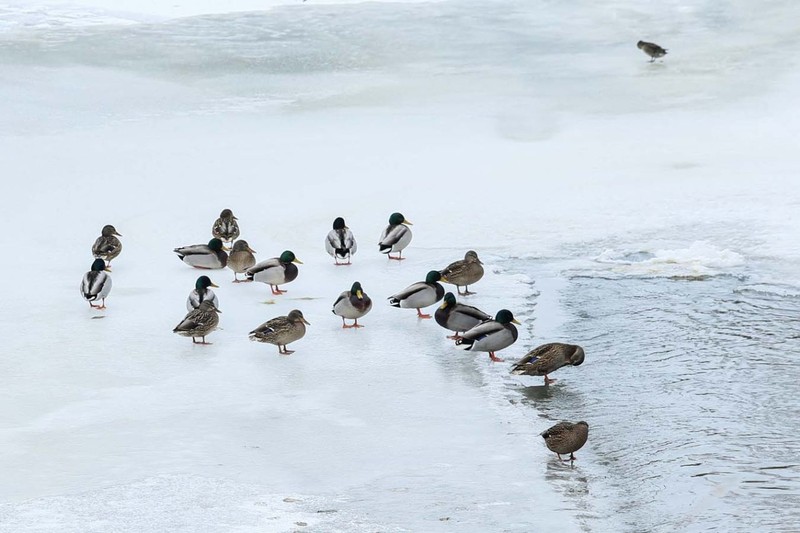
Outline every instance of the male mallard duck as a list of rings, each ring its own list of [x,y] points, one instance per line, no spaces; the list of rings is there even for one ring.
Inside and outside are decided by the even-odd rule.
[[[502,309],[496,315],[495,319],[485,321],[465,332],[461,338],[456,341],[456,347],[464,350],[489,352],[490,360],[502,363],[503,359],[496,357],[494,352],[501,350],[511,345],[517,340],[518,332],[514,324],[520,324],[514,317],[512,312],[506,309]]]
[[[212,238],[207,245],[200,244],[187,246],[174,249],[174,251],[184,263],[196,268],[207,269],[220,269],[226,267],[228,260],[228,256],[221,240],[217,238]]]
[[[92,247],[92,252],[95,258],[102,258],[109,263],[121,253],[122,247],[121,241],[117,237],[122,235],[118,233],[113,225],[107,225],[102,228],[101,236],[97,238]]]
[[[270,343],[278,346],[280,354],[290,354],[295,352],[287,349],[286,345],[302,338],[305,334],[306,330],[305,326],[310,324],[305,320],[301,311],[297,310],[293,310],[286,316],[282,316],[274,318],[264,323],[249,333],[250,340],[261,342]]]
[[[109,295],[112,285],[112,281],[110,275],[108,275],[109,270],[106,265],[103,259],[97,258],[94,261],[89,272],[84,275],[80,287],[81,294],[89,303],[90,307],[98,309],[105,309],[105,298]],[[97,306],[91,303],[101,299],[101,305]]]
[[[379,245],[380,252],[388,255],[389,259],[402,260],[402,251],[410,242],[413,236],[411,230],[407,225],[414,225],[405,219],[402,214],[396,212],[391,215],[389,219],[389,224],[382,233]],[[391,252],[398,252],[398,257],[392,257]]]
[[[357,250],[357,244],[351,231],[345,224],[343,217],[337,217],[333,223],[333,228],[328,234],[325,242],[326,250],[335,260],[335,265],[349,265],[351,262],[351,256],[355,254]],[[339,259],[346,260],[346,263],[340,263]]]
[[[229,256],[227,265],[234,273],[235,278],[233,282],[237,283],[248,280],[238,280],[237,273],[243,273],[248,269],[253,266],[256,262],[254,255],[255,251],[250,248],[246,240],[238,240],[233,245],[232,251]]]
[[[208,287],[213,287],[218,288],[218,286],[211,281],[209,277],[205,276],[201,276],[196,280],[195,289],[189,293],[186,303],[186,307],[188,311],[191,311],[198,308],[204,301],[211,301],[216,309],[220,306],[216,294]]]
[[[430,271],[427,275],[425,281],[412,284],[400,292],[388,298],[390,305],[399,308],[415,308],[418,313],[418,317],[424,319],[431,318],[431,315],[422,314],[420,309],[432,305],[443,298],[445,290],[438,282],[441,278],[439,271]]]
[[[563,421],[551,427],[541,434],[545,441],[547,447],[558,455],[559,460],[563,460],[560,455],[570,453],[569,461],[573,461],[576,459],[573,453],[583,447],[587,440],[589,428],[587,423],[583,421],[572,423]]]
[[[279,257],[260,262],[246,270],[245,275],[249,280],[261,282],[269,284],[274,295],[280,295],[287,291],[279,289],[278,285],[288,283],[294,280],[298,275],[298,269],[294,263],[301,264],[303,262],[296,258],[293,252],[286,250]]]
[[[465,255],[464,259],[452,263],[441,271],[442,278],[442,282],[456,285],[459,295],[470,295],[476,293],[468,291],[468,286],[477,282],[483,277],[484,271],[482,264],[475,251],[470,250]],[[465,286],[465,293],[460,291],[461,286]]]
[[[221,311],[215,306],[215,302],[211,300],[206,300],[201,303],[197,309],[193,309],[186,314],[185,318],[172,330],[177,334],[188,337],[192,337],[193,343],[198,344],[212,344],[205,341],[205,336],[217,328],[219,321],[218,315]],[[199,336],[203,339],[199,343],[194,339]]]
[[[342,317],[343,324],[342,328],[358,328],[365,326],[357,324],[357,320],[367,314],[372,309],[372,301],[363,291],[360,283],[356,280],[349,291],[342,292],[333,305],[332,312],[336,315]],[[354,324],[346,326],[345,319],[354,319]]]
[[[444,297],[443,303],[436,311],[434,315],[436,322],[441,326],[452,331],[456,332],[456,335],[448,336],[449,339],[458,339],[462,337],[457,333],[467,331],[484,321],[493,319],[491,316],[474,307],[457,303],[454,293],[448,292]]]
[[[639,40],[636,46],[649,56],[651,57],[650,62],[654,62],[656,58],[660,58],[667,54],[667,50],[654,43]]]
[[[585,356],[583,348],[577,345],[558,343],[548,343],[535,348],[516,363],[511,369],[511,373],[515,375],[544,376],[545,385],[552,383],[554,379],[547,378],[549,374],[566,365],[578,366],[584,362]]]
[[[230,209],[224,209],[221,213],[219,218],[215,221],[212,227],[212,236],[226,242],[232,243],[240,235],[240,231],[237,220]]]

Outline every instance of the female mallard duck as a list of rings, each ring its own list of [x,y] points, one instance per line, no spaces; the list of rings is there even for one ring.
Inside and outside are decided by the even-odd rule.
[[[520,324],[514,317],[512,312],[506,309],[502,309],[496,315],[495,319],[483,322],[465,332],[463,336],[456,341],[456,347],[464,350],[489,352],[490,359],[495,362],[502,362],[503,359],[496,357],[494,352],[501,350],[511,345],[517,340],[518,332],[514,324]]]
[[[337,217],[333,223],[333,228],[328,234],[325,242],[326,250],[335,260],[335,265],[351,265],[351,256],[355,254],[357,250],[357,244],[351,231],[345,224],[343,217]],[[347,262],[339,263],[340,259]]]
[[[212,236],[226,242],[232,243],[240,235],[240,231],[237,220],[230,209],[224,209],[221,213],[219,218],[215,221],[212,227]]]
[[[349,291],[342,292],[336,301],[334,302],[332,312],[336,315],[342,317],[343,324],[342,329],[365,327],[357,323],[357,320],[367,314],[372,309],[372,301],[363,291],[360,283],[356,280]],[[354,324],[346,326],[345,319],[350,319],[354,320]]]
[[[413,224],[405,219],[402,214],[396,212],[391,215],[389,219],[389,224],[382,233],[379,245],[380,252],[388,255],[389,259],[402,260],[402,251],[410,242],[413,236],[411,230],[408,226]],[[398,257],[392,257],[391,252],[398,252]]]
[[[639,40],[636,46],[649,56],[651,57],[650,63],[654,62],[656,58],[664,57],[667,53],[667,50],[658,45],[654,43]]]
[[[237,273],[244,273],[248,269],[257,263],[254,256],[255,251],[251,249],[246,240],[238,240],[233,245],[232,251],[229,256],[227,265],[234,273],[234,283],[238,283],[245,280],[238,280]]]
[[[228,256],[221,240],[217,238],[212,238],[207,245],[191,245],[174,249],[174,251],[184,263],[196,268],[207,269],[220,269],[226,267],[228,260]]]
[[[583,348],[577,345],[558,343],[548,343],[535,348],[516,363],[511,369],[511,373],[515,375],[544,376],[544,382],[546,386],[556,380],[548,378],[548,374],[566,365],[578,366],[584,362],[585,356]]]
[[[103,259],[98,258],[94,260],[90,270],[83,277],[80,287],[81,294],[89,303],[90,307],[98,309],[105,309],[105,298],[109,295],[112,285],[112,281],[110,275],[108,275],[109,270],[106,265]],[[91,302],[101,301],[101,305],[95,305]]]
[[[570,453],[569,461],[573,461],[576,459],[573,453],[583,447],[587,440],[589,428],[587,423],[583,421],[572,423],[563,421],[551,427],[541,434],[545,441],[547,448],[553,452],[557,453],[559,460],[563,460],[560,455]]]
[[[287,291],[279,289],[278,285],[289,283],[298,277],[298,269],[294,263],[301,264],[303,262],[296,258],[293,252],[287,250],[282,253],[280,257],[268,259],[257,264],[246,270],[245,274],[248,280],[269,284],[274,295],[280,295]]]
[[[97,238],[92,247],[92,252],[95,258],[101,258],[109,263],[121,253],[122,247],[121,241],[117,237],[123,236],[118,233],[113,225],[107,225],[102,228],[101,236]]]
[[[218,286],[211,281],[209,277],[205,276],[200,276],[196,281],[195,289],[188,296],[186,303],[186,307],[188,311],[191,311],[198,308],[204,301],[211,301],[216,309],[220,306],[216,294],[208,287],[213,287],[218,288]]]
[[[218,315],[221,311],[215,306],[215,302],[211,300],[206,300],[201,303],[197,309],[193,309],[186,314],[185,318],[172,330],[177,334],[188,337],[192,337],[193,343],[198,344],[212,344],[205,341],[205,336],[217,328],[219,321]],[[201,337],[201,343],[195,340],[196,337]]]
[[[418,313],[418,317],[424,319],[431,318],[431,315],[421,313],[420,309],[432,305],[443,298],[445,290],[438,282],[441,278],[439,271],[430,271],[427,275],[425,281],[412,284],[400,292],[388,298],[390,305],[399,308],[415,308]]]
[[[436,321],[439,325],[457,333],[454,335],[446,337],[455,340],[462,338],[458,333],[467,331],[484,321],[493,319],[491,316],[474,307],[457,303],[454,293],[448,292],[444,297],[443,303],[436,311],[434,315]]]
[[[295,352],[287,349],[286,345],[302,338],[305,334],[306,330],[305,326],[310,324],[305,320],[301,311],[297,310],[293,310],[286,316],[282,316],[271,319],[250,332],[249,336],[250,340],[278,345],[279,354],[290,354]]]
[[[452,263],[441,271],[442,278],[442,282],[456,285],[459,295],[467,296],[476,293],[468,291],[468,286],[477,282],[484,276],[484,270],[482,264],[475,251],[470,250],[465,255],[464,259]],[[465,287],[463,294],[460,290],[461,285]]]

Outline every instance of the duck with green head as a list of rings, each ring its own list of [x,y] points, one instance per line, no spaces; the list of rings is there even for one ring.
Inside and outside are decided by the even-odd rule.
[[[230,209],[224,209],[221,213],[219,217],[214,223],[212,227],[212,237],[217,238],[223,241],[231,243],[239,237],[240,231],[237,220]]]
[[[514,317],[512,312],[506,309],[501,309],[496,315],[495,319],[485,321],[465,332],[461,339],[456,340],[456,347],[464,350],[488,352],[491,360],[495,362],[502,362],[503,359],[496,357],[495,353],[513,344],[518,339],[518,332],[514,324],[521,324]]]
[[[218,296],[209,288],[212,287],[218,288],[218,286],[212,282],[208,276],[201,276],[196,279],[195,289],[191,291],[187,299],[186,304],[187,311],[191,311],[198,308],[204,301],[211,301],[214,305],[215,308],[219,308]]]
[[[305,320],[302,312],[298,310],[293,310],[286,316],[282,316],[274,318],[262,324],[249,333],[250,340],[272,344],[278,346],[279,353],[287,355],[295,352],[286,348],[288,344],[302,338],[305,334],[306,330],[305,326],[311,324]]]
[[[334,303],[332,311],[335,315],[342,317],[343,329],[365,327],[358,324],[357,320],[367,314],[372,308],[372,302],[368,295],[363,290],[360,282],[356,281],[352,286],[350,290],[342,292]],[[344,319],[350,319],[355,321],[352,325],[347,325]]]
[[[112,285],[112,281],[108,272],[110,272],[103,259],[97,257],[92,264],[90,270],[84,274],[80,287],[80,291],[84,299],[89,302],[90,307],[97,309],[105,309],[105,298],[109,295]],[[96,305],[92,302],[102,301],[100,305]]]
[[[212,238],[207,245],[198,244],[175,248],[174,251],[183,262],[195,268],[208,269],[222,269],[227,265],[228,259],[228,255],[224,246],[221,240],[217,238]]]
[[[476,326],[482,322],[493,319],[490,315],[474,307],[458,303],[455,296],[451,291],[445,294],[443,303],[436,311],[434,315],[436,321],[439,325],[456,333],[446,338],[456,340],[461,338],[458,332],[465,332]]]
[[[556,381],[547,375],[566,365],[579,366],[584,362],[585,356],[583,348],[577,345],[558,343],[548,343],[537,347],[529,352],[512,367],[511,373],[515,375],[544,376],[544,384],[548,385]]]
[[[188,312],[184,319],[173,329],[173,332],[182,336],[191,337],[194,344],[212,344],[205,341],[205,336],[216,329],[219,323],[219,310],[211,300],[205,300],[199,307]],[[195,341],[197,337],[201,338],[200,342]]]
[[[303,264],[292,251],[286,250],[278,257],[266,260],[259,263],[246,270],[245,274],[248,280],[269,284],[273,295],[279,295],[288,292],[279,288],[279,285],[285,284],[291,282],[297,278],[299,272],[296,264]]]
[[[257,263],[254,255],[255,251],[249,247],[247,241],[240,239],[234,243],[231,253],[230,253],[227,266],[234,272],[234,283],[238,283],[242,281],[248,281],[247,279],[243,280],[238,280],[238,274],[247,272],[245,271]]]
[[[470,249],[465,255],[464,259],[452,263],[441,271],[443,283],[448,283],[456,285],[459,295],[465,296],[475,294],[469,291],[469,286],[480,280],[484,274],[484,269],[480,260],[476,252]],[[461,285],[465,287],[463,294],[460,289]]]
[[[408,226],[413,224],[409,221],[399,212],[394,212],[389,219],[389,225],[384,229],[379,242],[379,252],[387,254],[389,259],[398,260],[403,260],[402,255],[402,250],[408,246],[413,236],[411,230]],[[397,257],[390,255],[395,252],[399,253]]]
[[[120,255],[122,248],[121,241],[116,237],[121,237],[113,225],[105,225],[101,231],[101,236],[97,238],[92,247],[92,252],[95,258],[102,258],[110,265],[110,261]]]
[[[335,260],[335,265],[351,265],[351,257],[357,252],[357,244],[353,234],[342,217],[337,217],[333,223],[333,228],[328,234],[325,242],[326,250]]]
[[[425,281],[418,282],[411,285],[394,295],[388,298],[390,305],[399,308],[409,308],[416,309],[418,314],[418,318],[426,319],[431,318],[431,315],[422,313],[420,309],[434,304],[443,298],[445,290],[442,285],[437,282],[442,278],[438,271],[430,271],[427,275]]]

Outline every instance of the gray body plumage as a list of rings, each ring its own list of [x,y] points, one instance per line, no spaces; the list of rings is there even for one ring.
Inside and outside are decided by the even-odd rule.
[[[388,298],[390,305],[395,307],[420,309],[432,305],[443,298],[445,290],[442,285],[437,282],[431,283],[421,282],[417,282],[394,295]]]
[[[299,271],[296,265],[291,262],[281,262],[279,258],[273,258],[260,262],[246,270],[245,274],[248,279],[272,285],[282,285],[290,282],[296,279]]]
[[[88,271],[83,277],[80,287],[81,294],[85,300],[92,302],[105,299],[110,293],[112,286],[112,281],[110,275],[104,271]]]
[[[175,248],[174,251],[183,262],[195,268],[212,269],[222,269],[227,265],[228,259],[228,254],[223,251],[214,251],[208,245],[202,244],[198,244]]]
[[[457,347],[464,350],[475,351],[492,352],[501,350],[511,345],[517,340],[518,334],[517,328],[512,324],[502,324],[494,320],[487,320],[472,328],[464,333],[461,340],[457,341]]]
[[[379,243],[379,249],[381,253],[390,253],[399,252],[406,248],[411,241],[413,236],[410,228],[404,224],[391,224],[386,227],[381,236]]]
[[[347,259],[356,253],[357,249],[357,243],[351,230],[347,227],[339,229],[332,229],[328,234],[325,241],[326,250],[328,254],[335,258],[342,259]]]
[[[355,295],[351,294],[351,291],[344,291],[339,296],[333,305],[332,312],[336,315],[346,319],[356,320],[366,315],[372,308],[372,302],[366,293],[362,293],[362,298],[360,299]]]
[[[205,301],[209,301],[213,303],[215,308],[219,308],[219,302],[215,293],[210,289],[205,289],[201,291],[197,289],[190,292],[186,302],[187,311],[191,311],[198,308]]]
[[[454,305],[449,305],[444,308],[440,308],[435,312],[434,317],[437,323],[441,326],[449,330],[456,332],[465,332],[485,321],[493,319],[490,315],[472,306],[457,303]]]

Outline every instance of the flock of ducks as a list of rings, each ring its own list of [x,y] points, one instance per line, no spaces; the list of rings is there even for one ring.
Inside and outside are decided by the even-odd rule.
[[[477,352],[487,352],[493,362],[503,362],[496,353],[514,344],[518,337],[518,321],[509,309],[501,309],[493,316],[475,307],[458,302],[453,292],[446,292],[440,282],[455,285],[459,297],[474,295],[468,288],[481,280],[484,274],[483,264],[475,251],[469,250],[463,258],[448,265],[443,270],[431,270],[423,281],[416,282],[388,298],[389,306],[416,310],[419,319],[434,318],[437,324],[453,333],[447,337],[455,342],[455,348]],[[280,287],[295,280],[299,273],[297,265],[303,263],[288,249],[277,257],[256,263],[255,252],[245,240],[239,239],[240,231],[238,220],[229,209],[224,209],[212,226],[212,237],[207,244],[196,244],[173,249],[179,259],[190,266],[201,269],[232,269],[235,283],[259,282],[269,285],[273,296],[287,292]],[[211,288],[218,288],[207,275],[200,275],[186,301],[187,315],[172,329],[175,334],[191,338],[194,344],[209,344],[205,338],[219,326],[219,300]],[[105,301],[111,290],[110,264],[122,251],[121,236],[112,225],[106,225],[92,247],[95,259],[80,285],[81,294],[93,309],[105,309]],[[586,354],[580,346],[561,343],[549,343],[534,348],[511,367],[511,374],[543,377],[545,386],[554,383],[548,375],[565,366],[577,366],[583,363]],[[302,338],[310,324],[297,308],[286,315],[271,318],[248,333],[251,340],[275,345],[281,355],[291,354],[288,345]],[[374,304],[357,280],[333,302],[332,313],[342,318],[342,329],[364,327],[357,321],[370,312]],[[588,437],[588,424],[560,422],[541,434],[548,448],[559,456],[569,453],[569,460],[575,460],[574,453],[584,445]],[[381,235],[377,248],[391,260],[403,261],[402,253],[412,240],[411,223],[400,213],[393,213]],[[336,266],[350,265],[358,248],[355,237],[343,218],[337,217],[325,240],[325,248]],[[433,316],[421,311],[441,301]]]

